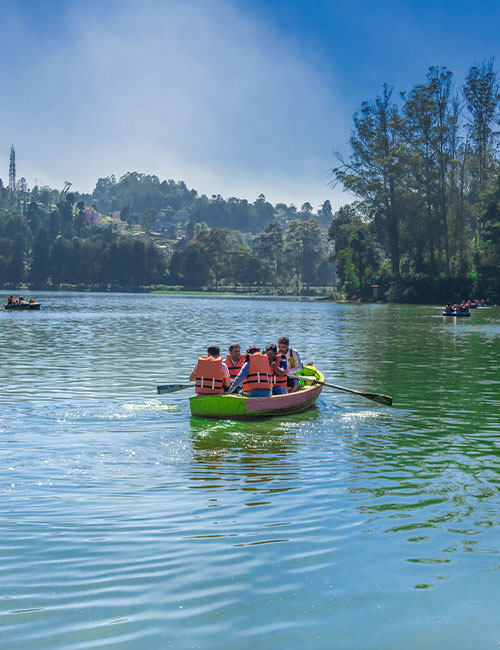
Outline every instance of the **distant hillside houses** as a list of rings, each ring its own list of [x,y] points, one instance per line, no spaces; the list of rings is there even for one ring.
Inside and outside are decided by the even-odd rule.
[[[127,228],[127,223],[122,221],[120,217],[120,211],[113,211],[110,216],[104,215],[91,208],[85,208],[84,211],[85,216],[84,221],[86,225],[94,226],[99,225],[111,225],[116,232],[124,232]]]
[[[177,225],[183,222],[187,222],[189,220],[190,212],[185,209],[180,209],[174,212],[170,210],[163,210],[155,221],[153,225],[154,230],[158,232],[162,232],[167,230],[173,225]]]

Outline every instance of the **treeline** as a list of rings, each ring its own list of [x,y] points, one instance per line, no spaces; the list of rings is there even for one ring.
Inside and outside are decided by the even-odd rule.
[[[117,288],[128,288],[161,283],[165,278],[166,261],[160,250],[152,243],[136,238],[120,236],[109,228],[81,229],[80,236],[64,237],[50,229],[51,221],[40,221],[35,232],[31,230],[29,220],[23,215],[2,214],[0,218],[0,284],[6,287],[19,285],[26,282],[38,287],[67,285],[103,287],[107,285]]]
[[[471,66],[462,87],[455,86],[452,72],[444,67],[431,67],[424,81],[399,95],[399,102],[395,102],[392,88],[384,85],[382,94],[373,101],[365,101],[354,117],[350,156],[345,160],[338,154],[339,165],[333,170],[333,178],[358,197],[358,201],[336,211],[328,233],[335,246],[334,256],[341,285],[348,295],[367,296],[374,281],[384,287],[389,300],[418,302],[451,300],[476,295],[500,300],[500,166],[498,154],[498,128],[500,97],[493,60]]]
[[[210,198],[205,195],[199,195],[195,189],[188,189],[183,181],[177,182],[171,179],[160,181],[158,176],[129,172],[118,180],[113,176],[98,179],[95,189],[91,195],[81,195],[81,199],[88,205],[93,205],[95,209],[103,213],[120,212],[121,218],[131,224],[141,224],[147,231],[159,216],[164,216],[167,222],[174,223],[177,211],[187,211],[193,223],[205,223],[210,227],[228,228],[253,233],[262,232],[270,221],[276,220],[283,224],[292,220],[308,220],[315,216],[323,228],[328,228],[333,215],[330,202],[326,199],[316,212],[310,202],[306,202],[298,209],[292,204],[278,203],[273,206],[262,193],[254,202],[234,197],[224,199],[220,194],[214,195]]]
[[[32,199],[19,213],[8,209],[20,199],[9,195],[5,188],[0,188],[0,286],[8,287],[27,282],[36,287],[58,287],[65,286],[124,289],[158,285],[194,288],[248,287],[283,292],[308,290],[313,286],[333,285],[334,276],[329,257],[330,249],[326,235],[316,219],[290,221],[285,228],[277,221],[270,221],[262,234],[244,237],[240,231],[227,228],[211,228],[205,223],[195,223],[191,218],[187,224],[185,236],[169,243],[173,248],[173,252],[160,237],[159,242],[144,234],[121,234],[113,230],[113,224],[92,225],[86,222],[84,203],[76,193],[62,192],[51,197],[56,203],[43,204]]]
[[[169,281],[187,287],[212,286],[218,289],[221,285],[228,286],[267,287],[279,292],[308,290],[313,286],[332,286],[334,279],[333,267],[329,262],[329,250],[326,237],[315,218],[307,221],[291,220],[285,230],[279,222],[273,221],[268,223],[264,231],[252,240],[252,249],[245,242],[240,231],[217,228],[200,228],[193,238],[177,248],[172,257],[169,267]]]

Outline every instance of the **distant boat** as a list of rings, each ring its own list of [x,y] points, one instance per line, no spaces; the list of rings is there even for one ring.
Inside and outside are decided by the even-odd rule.
[[[448,311],[443,311],[442,315],[444,316],[463,317],[469,317],[471,316],[470,312],[466,311],[458,311],[454,310],[450,312]]]
[[[5,310],[19,311],[34,310],[40,310],[40,303],[35,303],[25,302],[23,303],[9,303],[4,306]]]

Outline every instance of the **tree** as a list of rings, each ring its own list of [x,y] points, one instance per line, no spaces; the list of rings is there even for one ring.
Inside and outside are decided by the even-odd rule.
[[[42,209],[41,210],[33,199],[28,205],[26,216],[31,232],[33,235],[37,232],[40,225],[45,215]]]
[[[288,263],[291,267],[295,276],[296,292],[299,293],[299,281],[306,283],[308,289],[311,284],[315,284],[319,280],[317,272],[322,260],[324,251],[322,234],[316,219],[305,221],[300,221],[296,220],[289,223],[286,233],[284,252]]]
[[[498,134],[493,132],[493,126],[498,109],[500,100],[499,88],[496,78],[496,74],[493,68],[493,59],[479,64],[474,64],[468,71],[463,91],[466,101],[467,108],[470,114],[470,120],[467,127],[473,150],[473,154],[477,162],[477,181],[481,186],[487,178],[492,168],[494,149]]]
[[[72,256],[73,250],[72,242],[63,238],[56,239],[51,248],[49,266],[50,264],[50,276],[53,284],[69,283],[72,279],[73,260]]]
[[[255,238],[254,252],[264,272],[264,280],[273,284],[276,291],[279,283],[284,281],[282,275],[285,261],[284,254],[283,232],[281,224],[276,221],[273,221],[268,223],[264,232]]]
[[[459,122],[459,103],[453,89],[453,74],[444,67],[431,67],[427,75],[427,83],[415,86],[407,97],[402,93],[405,103],[403,109],[402,132],[409,148],[407,154],[407,172],[408,190],[405,203],[407,216],[403,225],[407,233],[407,247],[413,247],[417,270],[422,270],[424,247],[428,249],[431,271],[436,275],[439,271],[439,252],[444,251],[444,267],[446,274],[450,275],[450,224],[452,203],[456,194],[456,163]],[[416,200],[418,204],[412,215],[411,208]]]
[[[363,102],[360,114],[356,113],[354,117],[355,130],[350,139],[352,153],[349,161],[345,162],[338,153],[337,157],[342,164],[332,170],[334,178],[363,200],[367,210],[375,220],[380,239],[390,256],[393,273],[397,275],[400,271],[400,217],[404,191],[404,162],[401,156],[401,134],[399,110],[392,102],[392,90],[384,83],[382,96],[377,97],[375,102]]]
[[[333,217],[328,234],[329,239],[334,242],[334,251],[331,259],[337,262],[337,272],[342,288],[350,297],[357,296],[367,296],[376,270],[379,266],[372,224],[363,219],[363,215],[355,205],[347,205],[340,208]]]
[[[25,250],[25,238],[22,233],[18,232],[14,236],[10,243],[10,258],[6,268],[6,280],[14,284],[19,284],[24,280],[25,270],[24,262]]]
[[[318,220],[322,228],[328,228],[331,222],[333,215],[331,204],[329,200],[325,200],[322,205],[318,210]]]
[[[44,228],[40,228],[37,233],[33,246],[32,254],[31,271],[30,270],[31,280],[35,283],[45,285],[49,277],[50,269],[50,262],[49,258],[50,252],[50,246],[47,232]]]

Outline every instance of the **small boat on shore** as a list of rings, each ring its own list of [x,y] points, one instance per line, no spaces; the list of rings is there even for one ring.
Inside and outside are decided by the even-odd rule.
[[[36,310],[40,310],[40,303],[32,302],[34,303],[25,302],[21,303],[9,303],[4,305],[5,310],[17,311]]]
[[[322,385],[312,385],[305,383],[298,391],[284,395],[277,395],[269,397],[249,397],[242,395],[231,394],[213,395],[196,395],[190,398],[191,416],[214,419],[232,419],[237,420],[267,418],[298,413],[306,410],[314,404],[322,390]],[[312,366],[304,366],[304,368],[296,374],[306,377],[311,377],[324,383],[324,377],[321,372]]]

